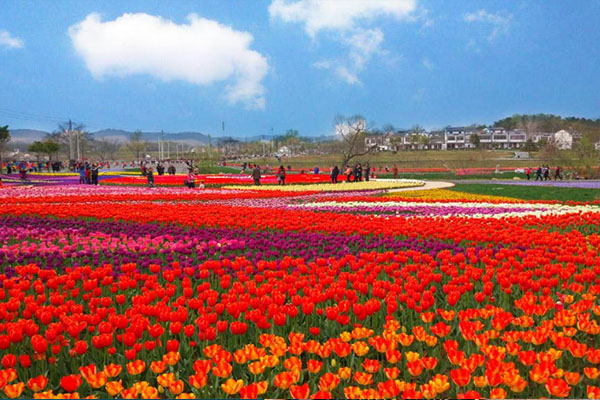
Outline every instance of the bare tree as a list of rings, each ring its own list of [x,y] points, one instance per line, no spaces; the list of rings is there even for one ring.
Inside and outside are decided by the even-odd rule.
[[[140,155],[145,151],[147,147],[147,143],[143,139],[143,135],[141,131],[137,130],[130,135],[129,141],[126,145],[127,149],[132,153],[136,160],[140,160]]]
[[[106,160],[107,158],[113,160],[117,157],[115,156],[122,146],[121,142],[117,140],[113,140],[104,138],[94,141],[94,149],[95,151],[102,161]]]
[[[372,153],[376,151],[376,146],[365,146],[365,140],[368,130],[365,119],[359,115],[355,115],[348,117],[339,115],[334,118],[333,123],[338,137],[339,137],[344,145],[342,152],[342,168],[348,164],[352,159]]]
[[[93,139],[93,135],[87,131],[85,125],[81,123],[74,123],[69,121],[69,122],[60,123],[55,131],[47,135],[45,139],[53,141],[59,144],[61,149],[67,153],[69,159],[73,160],[76,158],[83,158],[85,154],[91,147]]]

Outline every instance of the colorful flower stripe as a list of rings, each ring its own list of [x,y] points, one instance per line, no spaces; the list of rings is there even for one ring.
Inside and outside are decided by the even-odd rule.
[[[414,190],[402,192],[395,192],[387,193],[385,197],[399,198],[412,200],[417,199],[422,199],[426,201],[466,201],[470,202],[474,201],[493,202],[513,202],[517,200],[509,197],[474,194],[467,193],[444,189],[431,189],[429,190]]]
[[[253,181],[252,176],[248,174],[220,174],[216,175],[196,175],[195,179],[198,182],[202,181],[207,185],[252,185]],[[326,183],[330,181],[329,175],[323,174],[288,174],[286,177],[286,184],[303,184]],[[164,175],[162,176],[154,176],[156,186],[184,186],[184,182],[187,178],[187,175]],[[117,185],[145,185],[147,182],[147,178],[139,176],[132,176],[128,177],[122,177],[107,179],[103,181],[104,184]],[[277,185],[277,179],[276,175],[264,175],[261,179],[261,184],[272,185]],[[347,178],[341,175],[338,180],[343,181]]]
[[[384,179],[351,183],[343,182],[336,184],[310,184],[275,186],[276,187],[264,186],[253,186],[249,187],[239,186],[224,186],[224,189],[237,190],[249,190],[260,191],[264,190],[269,191],[275,190],[285,192],[303,192],[324,191],[328,192],[347,191],[378,190],[415,187],[424,185],[424,181],[412,180],[389,180]]]
[[[429,204],[401,201],[391,201],[374,203],[349,201],[343,203],[335,201],[322,201],[300,204],[293,207],[298,208],[308,208],[321,211],[356,213],[413,216],[439,216],[443,217],[456,216],[467,216],[477,218],[486,218],[490,217],[497,218],[529,216],[561,215],[591,212],[599,212],[599,208],[595,206],[569,206],[558,204],[512,204],[508,203],[504,204],[458,202],[438,204]]]

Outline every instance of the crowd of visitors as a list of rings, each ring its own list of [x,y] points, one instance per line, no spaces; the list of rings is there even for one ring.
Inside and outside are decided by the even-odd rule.
[[[541,165],[536,169],[535,174],[535,181],[546,181],[551,180],[551,168],[547,165]],[[559,179],[562,180],[562,176],[561,171],[562,173],[560,166],[557,166],[554,171],[553,175],[555,181]],[[532,171],[530,167],[526,167],[525,174],[528,180],[532,179],[531,178]]]

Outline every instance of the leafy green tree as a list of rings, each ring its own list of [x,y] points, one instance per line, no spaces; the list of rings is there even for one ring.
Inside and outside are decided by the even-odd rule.
[[[479,148],[481,143],[481,140],[479,135],[475,133],[470,135],[470,143],[476,147],[474,148]]]
[[[40,156],[43,154],[47,155],[50,161],[52,159],[52,155],[56,153],[60,150],[60,146],[57,142],[50,140],[43,141],[35,141],[28,147],[28,151],[36,154],[36,159],[39,161]]]
[[[523,148],[525,150],[523,151],[532,152],[537,150],[537,147],[534,141],[530,138],[526,141],[526,142]]]
[[[4,172],[3,171],[3,154],[6,146],[11,139],[10,130],[9,132],[8,125],[4,126],[0,126],[0,173]]]
[[[32,153],[35,153],[37,161],[39,159],[44,152],[45,154],[45,146],[43,142],[39,141],[34,141],[33,143],[28,146],[28,151]]]

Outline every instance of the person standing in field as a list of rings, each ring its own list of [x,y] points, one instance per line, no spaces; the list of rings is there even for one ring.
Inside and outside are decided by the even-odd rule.
[[[148,167],[146,172],[148,187],[153,188],[154,186],[154,180],[153,169],[152,167]]]
[[[531,173],[531,168],[527,167],[525,173],[528,181],[529,179],[530,181]]]
[[[555,175],[554,180],[556,181],[558,179],[562,180],[561,171],[559,166],[557,166],[555,171]]]
[[[396,179],[398,178],[398,171],[399,173],[398,167],[395,163],[392,170],[393,174],[393,178]]]
[[[536,171],[536,177],[535,181],[542,180],[542,168],[540,165]]]
[[[365,180],[368,181],[370,180],[370,176],[371,168],[368,162],[365,166]]]
[[[80,164],[79,167],[78,171],[79,173],[79,183],[81,184],[85,184],[85,180],[86,176],[85,168],[83,164]]]
[[[94,185],[98,185],[99,167],[99,165],[98,164],[94,164],[92,165],[91,174],[92,184]]]
[[[254,181],[254,185],[260,185],[261,175],[260,167],[257,165],[255,165],[252,173],[253,181]]]
[[[340,171],[337,165],[333,167],[330,175],[331,181],[331,183],[338,183],[338,177],[340,173]]]
[[[277,173],[277,177],[278,185],[285,185],[286,173],[285,169],[283,165],[281,165]]]
[[[185,185],[189,188],[194,188],[195,186],[195,176],[192,168],[189,168],[188,170],[188,174],[187,178],[184,182]]]
[[[347,182],[352,182],[352,180],[350,179],[353,175],[353,169],[348,165],[347,165],[345,170],[345,174],[347,178]]]

